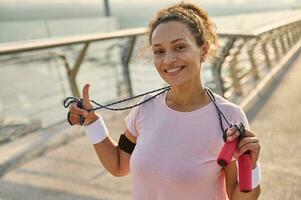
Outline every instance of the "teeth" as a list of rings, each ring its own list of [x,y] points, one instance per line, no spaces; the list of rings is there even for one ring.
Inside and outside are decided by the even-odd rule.
[[[166,70],[168,74],[169,73],[176,72],[177,71],[181,69],[182,69],[182,67],[179,67],[175,68]]]

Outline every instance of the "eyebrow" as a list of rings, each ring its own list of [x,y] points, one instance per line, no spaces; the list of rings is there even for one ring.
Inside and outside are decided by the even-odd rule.
[[[173,40],[172,39],[171,43],[175,43],[179,41],[184,40],[184,41],[186,40],[182,38],[178,38]],[[155,47],[156,46],[161,46],[161,44],[154,44],[153,46]]]

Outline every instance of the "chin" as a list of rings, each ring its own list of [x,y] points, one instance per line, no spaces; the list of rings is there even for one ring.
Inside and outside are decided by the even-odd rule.
[[[165,81],[164,82],[173,87],[176,86],[184,85],[192,81],[192,77],[191,77],[186,74],[181,74],[180,76],[174,77],[166,76],[166,74],[162,74],[160,73],[161,78]]]
[[[178,86],[185,85],[183,84],[187,83],[187,81],[181,80],[165,80],[167,79],[163,80],[169,85],[173,87]]]

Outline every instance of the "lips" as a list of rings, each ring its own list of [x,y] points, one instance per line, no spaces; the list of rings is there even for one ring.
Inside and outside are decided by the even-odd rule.
[[[184,69],[185,67],[185,65],[181,65],[183,66],[174,67],[174,68],[165,69],[164,72],[168,74],[175,74],[180,71]]]

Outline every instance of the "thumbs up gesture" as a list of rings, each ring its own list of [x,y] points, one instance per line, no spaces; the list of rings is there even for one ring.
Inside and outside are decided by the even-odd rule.
[[[85,84],[85,85],[83,88],[83,98],[82,102],[83,108],[78,107],[76,103],[73,103],[71,107],[70,105],[69,112],[70,112],[69,117],[70,122],[75,125],[80,125],[80,118],[81,116],[84,117],[84,124],[82,125],[88,125],[92,123],[98,119],[98,117],[95,113],[95,111],[89,111],[91,112],[86,111],[93,108],[89,96],[89,89],[90,85],[89,84]]]

